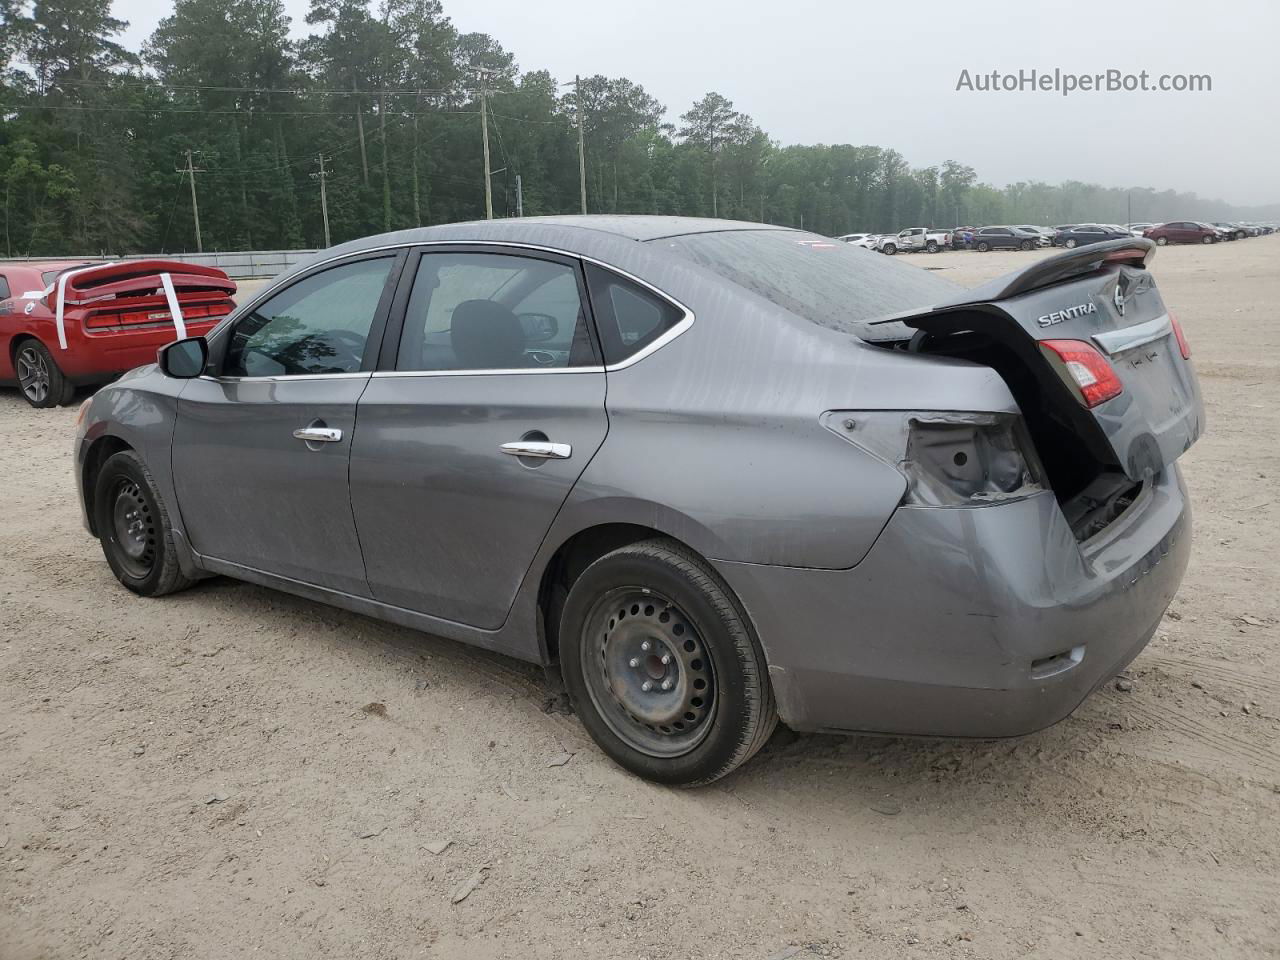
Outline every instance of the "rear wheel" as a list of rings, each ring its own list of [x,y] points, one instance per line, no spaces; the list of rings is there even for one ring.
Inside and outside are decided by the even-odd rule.
[[[94,520],[106,560],[119,581],[130,590],[144,596],[160,596],[186,588],[193,582],[182,573],[177,560],[170,519],[151,475],[144,462],[130,449],[113,454],[100,469],[94,489]]]
[[[675,542],[657,539],[621,547],[591,564],[571,586],[561,620],[561,664],[567,690],[585,727],[601,749],[621,766],[646,779],[679,786],[704,784],[722,777],[754,755],[776,727],[777,716],[764,657],[745,616],[720,579],[701,559]]]
[[[1070,249],[1076,248],[1077,244],[1077,240],[1074,238],[1069,238],[1064,242],[1064,246]]]
[[[41,341],[28,339],[19,344],[14,356],[15,371],[23,397],[33,407],[46,408],[68,404],[74,399],[75,385],[61,372],[49,351]]]
[[[929,241],[926,246],[926,251],[931,254],[938,253],[939,247],[936,241]]]

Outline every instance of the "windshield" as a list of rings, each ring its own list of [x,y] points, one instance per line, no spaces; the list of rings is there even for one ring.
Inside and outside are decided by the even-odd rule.
[[[868,338],[859,321],[927,306],[953,297],[961,288],[921,268],[813,234],[790,230],[740,230],[683,235],[659,241],[668,249],[701,265],[729,280],[818,325]]]

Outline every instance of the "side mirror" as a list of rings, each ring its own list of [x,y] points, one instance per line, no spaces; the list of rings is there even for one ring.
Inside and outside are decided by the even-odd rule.
[[[201,375],[207,366],[209,354],[208,343],[204,337],[193,337],[173,342],[159,349],[156,362],[164,374],[175,379],[192,379]]]
[[[548,314],[538,313],[527,313],[518,316],[526,342],[531,343],[544,343],[555,338],[558,333],[558,321],[556,317]]]

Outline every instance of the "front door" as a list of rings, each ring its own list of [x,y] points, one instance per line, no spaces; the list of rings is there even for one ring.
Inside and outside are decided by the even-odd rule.
[[[212,345],[216,375],[191,380],[179,399],[173,446],[173,471],[182,519],[193,548],[201,555],[334,590],[367,596],[368,589],[350,504],[348,470],[357,402],[368,384],[389,305],[398,256],[385,254],[361,258],[308,274],[237,319]]]
[[[421,253],[410,285],[402,282],[403,324],[397,339],[394,316],[387,339],[396,344],[360,399],[351,464],[352,502],[373,597],[387,603],[472,626],[493,630],[503,623],[532,560],[566,497],[606,435],[605,378],[588,320],[580,265],[572,259],[531,251],[475,247]]]

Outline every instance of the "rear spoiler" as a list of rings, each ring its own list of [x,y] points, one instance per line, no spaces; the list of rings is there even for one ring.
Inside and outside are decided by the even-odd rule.
[[[44,292],[45,299],[56,290],[55,319],[60,350],[67,350],[64,313],[67,304],[80,305],[121,296],[133,292],[163,290],[174,325],[177,339],[185,338],[186,330],[179,302],[179,293],[218,293],[229,297],[236,292],[237,286],[223,271],[216,268],[167,260],[153,259],[134,261],[119,261],[76,268],[60,273]]]
[[[863,340],[879,342],[909,339],[911,332],[901,327],[916,328],[912,320],[930,314],[980,306],[1014,297],[1095,272],[1108,263],[1121,263],[1145,267],[1153,257],[1157,248],[1154,241],[1133,236],[1071,249],[1036,262],[1023,270],[1010,273],[933,305],[909,310],[865,321],[858,327]]]

